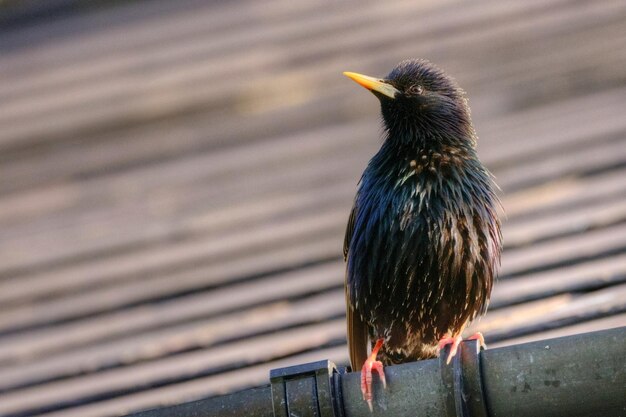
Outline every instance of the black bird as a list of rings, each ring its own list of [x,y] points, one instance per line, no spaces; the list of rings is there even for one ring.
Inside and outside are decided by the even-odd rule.
[[[384,126],[384,141],[379,151],[369,162],[361,178],[345,235],[344,252],[347,268],[345,285],[347,306],[347,332],[351,363],[354,370],[362,365],[361,386],[364,398],[372,410],[372,369],[377,371],[384,385],[383,365],[394,364],[435,357],[444,345],[452,344],[449,360],[456,352],[464,327],[473,319],[486,311],[494,279],[500,262],[501,236],[495,182],[476,154],[476,136],[465,94],[452,78],[427,60],[407,60],[398,64],[384,80],[348,72],[344,74],[371,91],[380,101]],[[473,335],[484,343],[481,334]],[[368,345],[373,350],[368,358]]]

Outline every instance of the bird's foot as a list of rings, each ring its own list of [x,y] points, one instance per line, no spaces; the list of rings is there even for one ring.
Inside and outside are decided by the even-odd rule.
[[[463,340],[460,334],[455,337],[447,336],[441,339],[438,344],[437,350],[440,351],[445,348],[446,345],[451,345],[450,351],[446,360],[446,364],[449,364],[451,360],[456,354],[460,343]]]
[[[476,332],[475,334],[467,338],[466,340],[478,340],[480,346],[485,349],[487,348],[484,337],[481,332]]]
[[[386,388],[386,381],[382,362],[375,359],[383,343],[383,339],[378,339],[369,358],[365,362],[361,371],[361,390],[363,395],[363,399],[366,401],[371,412],[373,411],[373,407],[372,402],[373,398],[372,389],[372,370],[377,372],[384,388]]]
[[[446,360],[446,364],[450,363],[452,358],[456,355],[459,345],[463,340],[460,334],[455,337],[448,336],[441,339],[438,344],[438,351],[440,351],[446,346],[451,343],[450,351]],[[480,345],[484,348],[487,348],[482,333],[478,332],[466,339],[467,340],[478,340]]]

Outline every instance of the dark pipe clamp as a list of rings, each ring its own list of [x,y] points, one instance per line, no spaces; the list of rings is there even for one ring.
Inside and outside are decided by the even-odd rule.
[[[453,358],[451,364],[447,365],[445,362],[449,351],[449,346],[442,351],[439,360],[442,380],[447,389],[446,405],[448,410],[447,415],[461,417],[488,417],[482,382],[480,359],[481,348],[477,340],[468,340],[460,344],[458,352]]]
[[[339,372],[333,362],[326,360],[316,362],[271,370],[270,377],[272,395],[273,413],[274,417],[289,417],[295,415],[302,417],[343,417],[341,386],[339,382]]]

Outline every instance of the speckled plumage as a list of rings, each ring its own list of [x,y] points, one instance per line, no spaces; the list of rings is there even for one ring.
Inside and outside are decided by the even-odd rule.
[[[344,253],[347,264],[346,291],[350,353],[353,368],[357,369],[366,359],[368,345],[382,337],[385,341],[379,357],[383,364],[399,363],[437,356],[437,341],[447,334],[458,335],[467,323],[486,310],[500,258],[501,239],[494,182],[476,155],[476,137],[464,93],[453,80],[427,60],[409,60],[401,62],[384,80],[401,92],[393,99],[374,92],[380,100],[385,131],[384,142],[363,173],[346,231]]]

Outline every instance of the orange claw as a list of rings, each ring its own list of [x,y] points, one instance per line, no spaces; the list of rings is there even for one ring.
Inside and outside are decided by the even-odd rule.
[[[448,336],[441,339],[438,344],[438,351],[441,351],[447,344],[452,344],[450,351],[446,360],[446,364],[450,363],[452,358],[456,355],[459,345],[463,339],[460,334],[455,337]],[[478,340],[480,344],[483,348],[487,348],[482,333],[478,332],[466,339],[467,340]]]
[[[487,348],[484,337],[481,332],[476,332],[475,334],[466,339],[467,340],[478,340],[481,347],[485,349]]]
[[[375,370],[378,374],[384,388],[386,388],[386,381],[382,362],[375,359],[383,343],[383,339],[378,339],[369,358],[365,362],[361,371],[361,390],[363,395],[363,399],[366,401],[371,412],[373,411],[373,406],[372,402],[373,398],[372,391],[372,370]]]
[[[449,364],[451,360],[456,354],[460,343],[463,339],[459,334],[455,337],[450,337],[452,336],[445,337],[440,340],[438,344],[438,351],[441,351],[445,346],[450,344],[452,345],[445,364]]]

